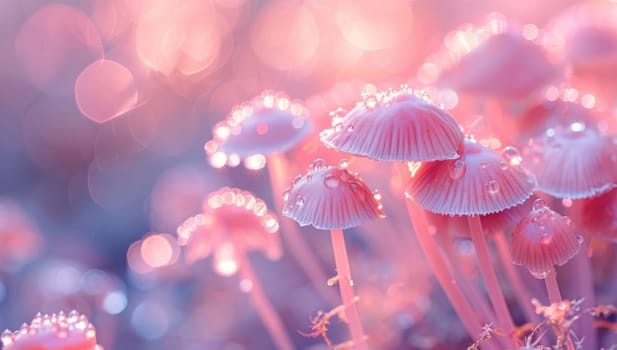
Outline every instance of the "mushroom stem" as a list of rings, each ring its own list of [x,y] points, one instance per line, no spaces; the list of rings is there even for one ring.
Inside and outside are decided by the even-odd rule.
[[[486,321],[495,322],[495,316],[494,312],[488,303],[485,297],[481,292],[477,285],[462,269],[463,262],[450,237],[445,237],[448,233],[438,232],[436,238],[442,249],[445,255],[443,259],[450,260],[450,266],[457,283],[463,292],[469,299],[476,309]]]
[[[460,288],[456,284],[455,279],[450,270],[446,261],[428,230],[428,223],[422,208],[418,207],[416,203],[410,199],[405,199],[405,201],[412,226],[417,238],[431,269],[440,285],[444,291],[458,316],[467,331],[469,336],[473,339],[479,335],[482,331],[481,321],[478,315],[468,302]]]
[[[499,284],[490,256],[481,221],[479,215],[468,216],[468,223],[472,240],[478,257],[480,270],[485,282],[489,297],[497,315],[498,324],[502,331],[508,335],[513,344],[510,346],[517,347],[516,343],[512,337],[515,329],[511,314],[506,303],[505,298]]]
[[[558,303],[562,301],[561,295],[556,276],[556,271],[552,271],[544,280],[547,291],[550,304]]]
[[[249,293],[250,298],[253,305],[257,311],[259,316],[273,340],[278,350],[292,350],[295,348],[289,336],[285,330],[284,326],[275,309],[269,301],[253,269],[246,253],[241,247],[236,250],[236,258],[238,262],[240,274],[243,280],[247,280],[251,282]]]
[[[351,335],[354,345],[354,349],[363,350],[367,350],[366,337],[361,321],[356,301],[355,293],[353,289],[353,281],[345,244],[344,234],[342,230],[331,230],[331,238],[338,279],[338,283],[342,301],[345,307],[345,313],[350,329]]]
[[[553,269],[544,280],[548,295],[549,303],[552,304],[558,303],[562,301],[562,299],[559,287],[557,280],[557,272]],[[568,330],[565,335],[566,350],[574,350],[576,349],[571,338]]]
[[[336,305],[337,301],[336,295],[326,284],[328,277],[317,260],[300,234],[299,229],[290,218],[281,217],[280,222],[282,229],[280,232],[292,255],[296,260],[304,272],[309,278],[319,294],[330,304]],[[270,181],[276,208],[278,212],[282,212],[284,208],[283,193],[283,189],[282,184],[290,183],[289,172],[289,165],[282,154],[273,154],[269,156],[267,161]]]
[[[528,290],[525,286],[522,280],[519,272],[511,261],[511,253],[504,232],[500,231],[494,236],[500,259],[518,302],[519,306],[523,309],[526,319],[534,324],[539,322],[539,316],[535,313],[531,303],[532,298]]]

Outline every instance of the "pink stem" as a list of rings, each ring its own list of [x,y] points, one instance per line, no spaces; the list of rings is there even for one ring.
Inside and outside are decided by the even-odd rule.
[[[367,350],[366,337],[361,321],[357,305],[355,301],[355,293],[353,289],[353,281],[346,249],[344,236],[342,230],[331,230],[331,238],[337,273],[338,277],[338,283],[341,296],[345,309],[345,314],[350,327],[351,335],[354,345],[354,349],[363,350]]]
[[[460,288],[456,285],[454,277],[448,267],[447,261],[443,257],[431,234],[428,231],[428,223],[422,208],[418,207],[414,201],[409,199],[405,199],[409,216],[419,244],[425,255],[430,267],[468,333],[473,340],[482,332],[482,326],[481,321],[477,313],[468,302]]]
[[[553,270],[544,280],[548,295],[549,303],[552,304],[558,303],[562,301],[562,299],[556,276],[558,274]],[[566,334],[564,334],[566,343],[566,348],[569,350],[575,350],[574,345],[569,333],[569,330],[566,330]]]
[[[511,261],[511,253],[504,232],[501,231],[495,234],[495,240],[499,254],[500,259],[520,307],[522,308],[527,320],[535,324],[541,321],[535,312],[532,306],[531,301],[532,298],[528,290],[525,286],[518,271]]]
[[[281,233],[292,255],[296,260],[304,272],[309,278],[319,294],[331,305],[336,305],[338,301],[335,292],[327,286],[326,282],[329,278],[323,270],[314,254],[300,234],[298,226],[290,218],[280,216],[280,224],[282,228]],[[282,154],[274,154],[269,156],[267,163],[268,167],[270,180],[277,212],[281,213],[284,207],[283,196],[283,189],[291,184],[291,180],[289,177],[289,165]]]
[[[269,301],[261,285],[252,268],[246,253],[243,249],[236,249],[236,255],[239,265],[239,270],[243,279],[251,282],[251,286],[249,294],[253,305],[257,311],[268,332],[279,350],[293,350],[294,346],[284,327],[282,322],[274,308]]]
[[[515,329],[513,321],[493,267],[480,218],[478,215],[472,215],[468,217],[468,223],[472,240],[478,257],[480,270],[484,279],[489,296],[494,309],[495,309],[498,321],[498,325],[504,333],[508,335],[512,341],[512,345],[515,349],[517,345],[512,338]]]
[[[453,263],[449,264],[458,284],[464,293],[470,300],[472,305],[474,305],[485,320],[489,320],[493,323],[495,319],[495,315],[492,309],[488,304],[485,297],[481,292],[476,284],[471,279],[468,274],[462,271],[461,267],[462,263],[461,258],[450,237],[445,237],[447,233],[437,233],[436,236],[445,255],[444,259],[448,259]]]
[[[562,301],[562,299],[560,291],[556,277],[556,273],[557,272],[553,271],[544,279],[547,291],[550,304],[558,303]]]

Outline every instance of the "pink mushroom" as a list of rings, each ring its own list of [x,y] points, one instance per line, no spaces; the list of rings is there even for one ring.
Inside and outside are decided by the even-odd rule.
[[[104,350],[101,346],[97,344],[95,328],[84,315],[80,315],[77,311],[72,311],[67,315],[62,311],[57,314],[47,315],[37,314],[29,324],[24,324],[20,329],[13,332],[7,330],[2,333],[1,339],[4,350]]]
[[[365,334],[355,300],[354,284],[347,255],[343,230],[350,228],[384,217],[381,205],[369,188],[363,183],[359,177],[350,173],[346,169],[330,166],[325,166],[321,160],[311,164],[308,172],[295,180],[285,197],[286,204],[283,214],[298,222],[302,226],[311,225],[318,229],[330,230],[340,292],[355,349],[367,349]]]
[[[564,127],[549,128],[543,134],[531,140],[528,147],[523,150],[523,164],[537,179],[539,189],[546,193],[559,198],[581,199],[590,197],[606,191],[615,186],[617,170],[617,145],[608,137],[601,135],[596,129],[581,122],[574,122]]]
[[[234,108],[228,117],[213,128],[213,138],[204,145],[211,165],[218,168],[225,166],[238,166],[242,161],[247,169],[258,170],[267,165],[276,207],[282,212],[282,185],[291,181],[292,166],[283,154],[295,147],[309,135],[312,129],[312,123],[308,117],[308,111],[300,102],[290,100],[285,94],[266,91],[259,96]],[[281,220],[283,234],[293,256],[325,299],[331,301],[335,298],[319,281],[323,281],[326,276],[313,253],[290,220]]]
[[[365,96],[363,100],[344,117],[336,116],[332,119],[332,128],[321,132],[321,140],[328,146],[337,150],[378,160],[395,161],[429,161],[456,158],[458,149],[463,139],[463,135],[455,120],[445,111],[430,102],[427,96],[420,90],[415,91],[404,86],[399,90],[390,90],[372,95]]]
[[[422,164],[413,176],[406,192],[419,205],[432,212],[447,215],[466,215],[469,228],[479,261],[479,266],[487,287],[492,305],[495,309],[499,327],[508,335],[512,335],[514,325],[491,261],[480,216],[499,212],[520,204],[530,197],[535,185],[533,178],[526,174],[518,164],[518,158],[512,158],[508,161],[493,151],[469,140],[464,143],[459,159],[432,162]]]
[[[512,263],[525,266],[533,276],[539,279],[544,279],[550,303],[552,304],[561,302],[562,300],[556,276],[555,265],[564,265],[580,252],[582,236],[576,235],[570,225],[570,219],[559,214],[546,207],[544,200],[537,198],[533,205],[533,210],[520,222],[512,236]],[[568,349],[573,350],[574,347],[568,333],[565,340]]]
[[[179,244],[185,246],[185,259],[191,264],[212,254],[214,258],[214,269],[219,275],[230,276],[235,274],[239,271],[248,290],[253,304],[279,350],[290,350],[294,348],[282,322],[267,297],[248,259],[247,252],[253,250],[262,251],[270,260],[278,259],[281,255],[280,241],[276,234],[279,229],[278,219],[267,208],[266,204],[251,193],[238,189],[224,187],[210,194],[204,204],[202,213],[187,219],[177,230]]]
[[[430,57],[420,70],[419,75],[420,80],[425,83],[436,83],[463,92],[485,96],[510,99],[523,98],[538,90],[557,76],[557,69],[549,60],[548,56],[539,42],[538,29],[534,26],[536,35],[525,35],[524,27],[512,22],[507,22],[504,17],[498,14],[491,14],[484,23],[477,25],[466,24],[445,36],[443,50]]]

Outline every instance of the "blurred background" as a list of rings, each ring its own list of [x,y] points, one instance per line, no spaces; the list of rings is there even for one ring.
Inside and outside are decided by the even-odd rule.
[[[367,86],[390,87],[413,81],[428,56],[440,50],[446,34],[466,23],[481,23],[490,12],[499,12],[508,19],[542,28],[576,1],[492,0],[278,0],[266,1],[235,0],[7,0],[0,2],[0,328],[16,329],[38,312],[78,309],[96,326],[99,343],[107,349],[272,349],[273,345],[236,278],[216,275],[207,259],[190,266],[183,263],[181,250],[175,242],[176,227],[191,215],[199,214],[204,197],[224,185],[252,191],[275,211],[268,173],[238,167],[212,168],[204,152],[204,144],[212,138],[212,128],[236,106],[268,90],[281,91],[304,104],[315,121],[315,134],[327,124],[329,110],[352,106]],[[397,291],[397,285],[386,283],[363,292],[365,299],[387,297],[406,305],[403,312],[393,305],[385,322],[379,321],[382,310],[365,310],[374,322],[372,330],[385,336],[383,349],[448,349],[469,342],[443,297],[426,274],[411,290]],[[313,289],[293,259],[286,255],[275,263],[258,254],[250,257],[270,299],[279,311],[297,348],[325,349],[323,339],[300,334],[311,333],[310,316],[333,307]],[[350,237],[358,268],[375,285],[392,267],[370,254],[364,235]],[[302,231],[322,260],[324,268],[333,274],[327,234],[308,229]],[[345,340],[345,325],[333,320],[329,334],[336,343]],[[298,161],[298,169],[305,169],[311,155]],[[401,295],[413,295],[413,308],[409,306]]]

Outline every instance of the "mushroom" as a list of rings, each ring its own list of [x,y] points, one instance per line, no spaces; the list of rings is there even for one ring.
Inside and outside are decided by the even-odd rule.
[[[97,344],[95,327],[88,320],[85,316],[80,314],[76,311],[72,311],[67,315],[61,311],[58,314],[46,315],[37,314],[29,324],[24,323],[20,329],[13,332],[9,330],[4,331],[0,337],[4,350],[104,350],[101,346]]]
[[[544,199],[536,199],[530,212],[519,224],[512,235],[512,263],[525,266],[535,278],[544,279],[548,295],[549,303],[554,304],[562,301],[554,265],[564,265],[579,253],[583,239],[582,236],[576,235],[570,225],[570,219],[546,207]],[[574,347],[568,333],[566,339],[568,349],[573,350]]]
[[[308,117],[308,111],[300,102],[291,100],[284,94],[265,91],[259,96],[234,108],[225,120],[213,127],[213,139],[207,142],[204,147],[211,165],[217,168],[227,166],[237,166],[242,162],[247,169],[258,170],[267,165],[276,208],[282,212],[282,185],[291,181],[290,171],[291,165],[283,154],[295,147],[311,133],[312,124]],[[329,302],[335,299],[331,292],[319,282],[327,278],[314,254],[291,221],[286,219],[281,221],[283,228],[282,232],[293,256],[311,280],[319,293]]]
[[[536,182],[515,162],[508,162],[497,153],[468,139],[462,148],[461,157],[457,159],[425,163],[417,169],[406,191],[409,196],[422,207],[435,213],[446,215],[466,215],[471,236],[479,261],[479,267],[486,284],[491,302],[496,312],[499,327],[508,335],[512,335],[515,327],[492,265],[480,216],[499,212],[521,204],[532,195]]]
[[[224,187],[210,194],[204,204],[202,213],[187,219],[177,229],[179,245],[185,246],[185,259],[191,264],[212,254],[214,258],[214,271],[221,275],[230,277],[240,271],[242,289],[248,291],[252,302],[279,350],[290,350],[294,348],[282,322],[267,297],[250,263],[247,252],[253,250],[264,252],[271,261],[281,257],[280,241],[277,235],[279,225],[275,216],[267,208],[265,203],[249,192],[238,189]]]
[[[318,229],[330,231],[337,273],[337,279],[341,296],[355,349],[367,349],[366,338],[355,300],[354,283],[352,277],[344,239],[343,230],[350,228],[384,217],[381,205],[369,188],[363,183],[359,177],[348,172],[348,170],[332,166],[326,166],[320,160],[310,166],[308,172],[294,181],[285,198],[285,207],[283,214],[293,219],[301,226],[311,225]]]

